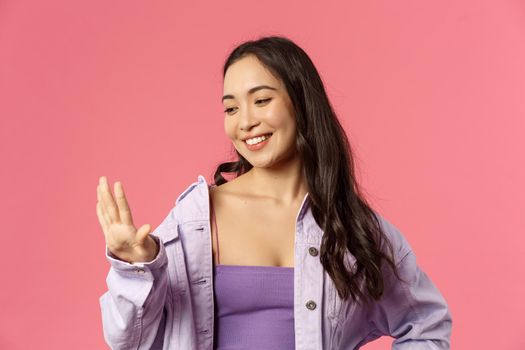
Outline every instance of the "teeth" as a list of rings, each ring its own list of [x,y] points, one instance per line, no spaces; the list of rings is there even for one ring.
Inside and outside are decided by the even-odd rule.
[[[259,143],[267,139],[272,135],[268,134],[262,136],[249,139],[246,140],[246,143],[250,145],[254,145]]]

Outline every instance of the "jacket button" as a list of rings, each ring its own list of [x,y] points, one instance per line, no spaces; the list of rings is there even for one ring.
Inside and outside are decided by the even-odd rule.
[[[316,308],[316,304],[313,300],[309,300],[306,304],[306,307],[310,310],[314,310]]]
[[[142,268],[136,268],[135,271],[137,273],[145,273],[145,270]]]
[[[314,247],[310,247],[309,250],[310,255],[315,256],[319,255],[318,254],[318,249]]]

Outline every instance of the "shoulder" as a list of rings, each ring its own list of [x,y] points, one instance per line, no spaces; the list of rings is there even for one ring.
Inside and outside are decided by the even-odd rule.
[[[224,197],[233,196],[239,192],[240,186],[238,183],[238,177],[218,186],[209,184],[204,176],[199,174],[196,180],[188,185],[178,196],[175,202],[174,213],[180,222],[196,221],[209,219],[210,201],[210,197],[212,200]]]
[[[219,185],[214,185],[209,187],[209,193],[210,199],[213,204],[213,208],[220,211],[220,208],[228,207],[230,209],[235,211],[236,208],[240,209],[244,207],[247,201],[251,201],[257,198],[255,197],[251,190],[252,186],[248,183],[244,177],[245,173]]]
[[[152,233],[166,243],[178,237],[179,233],[178,226],[185,223],[185,222],[199,220],[206,220],[208,207],[207,203],[208,195],[208,185],[204,176],[198,174],[197,180],[189,184],[177,197],[174,205],[168,214],[161,223]]]
[[[176,199],[175,204],[176,206],[183,201],[182,200],[184,199],[189,195],[193,194],[194,197],[196,193],[193,191],[201,187],[208,186],[208,184],[204,176],[199,174],[197,177],[197,180],[187,185],[186,189],[181,192]]]
[[[197,220],[208,220],[209,200],[209,195],[210,185],[207,181],[204,176],[199,174],[196,180],[188,185],[178,196],[176,199],[174,209],[173,209],[179,223]]]
[[[391,221],[380,214],[375,210],[374,213],[379,222],[382,231],[392,244],[394,251],[394,257],[397,264],[412,251],[412,247],[406,238],[401,230]]]

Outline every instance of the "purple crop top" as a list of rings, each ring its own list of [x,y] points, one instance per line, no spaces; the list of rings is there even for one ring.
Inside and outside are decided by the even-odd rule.
[[[214,350],[255,349],[260,350],[273,349],[295,349],[294,316],[294,267],[227,265],[223,265],[219,263],[214,266],[215,330]],[[218,232],[213,209],[211,205],[212,219],[215,225],[217,253],[217,259],[220,263],[219,254]]]

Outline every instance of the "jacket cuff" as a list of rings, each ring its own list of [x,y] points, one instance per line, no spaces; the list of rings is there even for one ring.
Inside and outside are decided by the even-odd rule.
[[[131,263],[121,260],[110,251],[106,244],[105,249],[105,254],[106,258],[114,269],[118,271],[127,272],[132,272],[138,274],[149,275],[153,270],[157,270],[163,268],[167,263],[167,257],[164,245],[162,241],[156,236],[150,233],[150,235],[155,241],[159,246],[159,251],[156,256],[152,261],[148,262],[139,262]]]

